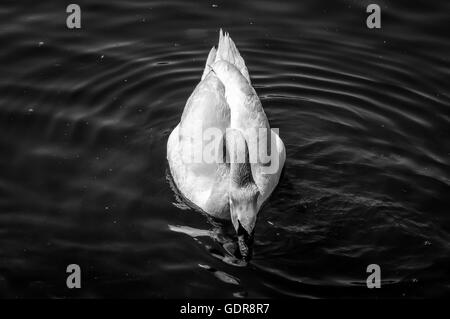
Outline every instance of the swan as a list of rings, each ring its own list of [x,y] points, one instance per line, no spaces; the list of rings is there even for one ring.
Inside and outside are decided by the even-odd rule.
[[[249,254],[249,244],[252,240],[258,212],[278,184],[285,161],[286,155],[285,147],[276,130],[270,129],[269,123],[260,101],[251,83],[249,73],[244,61],[229,34],[220,30],[218,47],[210,50],[201,79],[186,103],[179,123],[170,134],[167,144],[167,158],[172,178],[181,195],[196,208],[216,218],[231,220],[237,235],[240,252],[244,258]]]

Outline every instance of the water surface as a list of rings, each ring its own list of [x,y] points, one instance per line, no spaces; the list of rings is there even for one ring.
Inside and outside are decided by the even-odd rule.
[[[448,37],[449,1],[377,1],[382,10],[382,29],[370,31],[365,25],[365,8],[371,1],[176,1],[77,1],[82,10],[82,29],[66,29],[66,3],[59,1],[3,1],[0,5],[0,227],[0,296],[5,297],[293,297],[431,297],[449,295],[450,229],[449,206],[450,42]],[[185,102],[200,79],[207,53],[217,42],[219,27],[231,33],[246,62],[255,88],[260,97],[272,127],[278,128],[288,151],[285,172],[276,192],[260,213],[256,229],[253,260],[246,266],[235,262],[227,250],[232,242],[215,222],[179,203],[167,173],[166,140],[180,118]],[[67,290],[65,267],[74,262],[82,267],[82,290]],[[378,263],[382,270],[382,289],[366,289],[366,265]]]

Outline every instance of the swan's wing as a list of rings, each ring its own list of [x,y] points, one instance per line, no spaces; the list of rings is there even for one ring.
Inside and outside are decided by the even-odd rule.
[[[217,141],[222,141],[222,137],[230,123],[230,111],[224,96],[224,86],[211,71],[197,86],[187,102],[179,125],[169,138],[168,147],[168,158],[172,175],[178,187],[185,197],[205,211],[212,214],[220,214],[224,212],[214,212],[215,207],[225,207],[227,201],[226,197],[217,194],[217,190],[221,189],[221,181],[225,179],[226,172],[222,169],[224,164],[219,162],[214,158],[209,161],[205,159],[205,154],[221,155],[215,151]],[[204,134],[209,128],[213,134],[210,139],[205,139]],[[215,204],[210,201],[211,196],[216,199]],[[213,203],[214,207],[209,207]]]
[[[217,128],[223,133],[230,123],[230,110],[227,102],[225,98],[225,89],[223,85],[215,75],[214,73],[209,73],[204,80],[199,83],[189,98],[183,112],[180,123],[180,137],[194,137],[193,134],[198,132],[199,129]]]
[[[258,96],[255,90],[238,69],[237,67],[230,63],[223,60],[219,60],[212,65],[212,70],[217,77],[224,86],[225,90],[225,95],[226,101],[230,108],[231,112],[231,127],[238,129],[245,128],[269,128],[268,121]]]
[[[255,181],[260,191],[260,196],[258,200],[257,204],[258,210],[269,197],[276,187],[279,181],[285,163],[286,157],[286,152],[285,147],[283,142],[277,133],[273,130],[271,130],[271,140],[275,148],[271,146],[271,161],[269,166],[259,165],[255,165],[254,167],[256,170],[254,176]]]
[[[247,69],[244,61],[240,55],[234,43],[228,35],[221,32],[220,36],[219,45],[216,54],[216,62],[211,66],[214,73],[225,87],[225,97],[230,109],[230,127],[241,130],[244,134],[247,140],[251,159],[252,174],[260,192],[260,196],[258,199],[258,209],[273,191],[278,183],[286,157],[284,144],[276,132],[271,130],[264,110],[257,94],[250,82]],[[260,156],[260,147],[265,147],[271,150],[270,162],[262,163]]]
[[[210,51],[206,62],[205,67],[201,80],[205,80],[203,79],[208,75],[211,70],[211,67],[214,62],[215,62],[216,56],[216,50],[214,46]]]

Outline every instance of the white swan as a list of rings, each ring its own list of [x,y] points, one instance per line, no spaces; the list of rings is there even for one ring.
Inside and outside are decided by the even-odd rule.
[[[180,122],[170,134],[167,145],[167,157],[173,179],[181,194],[200,209],[214,217],[231,220],[238,235],[241,252],[244,256],[248,253],[246,244],[253,235],[257,215],[260,208],[273,191],[278,183],[286,156],[284,144],[277,134],[270,129],[268,121],[259,99],[251,84],[249,74],[244,61],[231,38],[221,30],[217,51],[213,46],[209,54],[201,80],[186,103]],[[198,134],[199,130],[204,133],[210,127],[220,134],[219,143],[204,138],[203,134]],[[267,148],[270,143],[270,162],[264,161],[257,154],[262,144]],[[206,160],[203,156],[208,149],[214,153],[215,161]],[[266,130],[270,134],[270,138],[266,135],[254,134]],[[192,155],[197,156],[197,160],[193,160]]]

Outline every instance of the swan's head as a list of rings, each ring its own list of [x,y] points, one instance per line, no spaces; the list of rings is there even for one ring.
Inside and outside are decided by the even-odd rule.
[[[258,187],[253,183],[240,187],[232,187],[229,196],[230,214],[233,225],[238,237],[238,241],[239,247],[242,257],[247,258],[251,255],[250,251],[252,244],[255,226],[258,212],[257,207],[257,201],[259,194]]]
[[[230,165],[229,203],[231,220],[238,236],[239,247],[242,257],[246,258],[250,257],[250,250],[253,239],[254,229],[256,222],[258,210],[257,202],[260,192],[253,178],[252,173],[247,142],[242,132],[236,129],[227,129],[226,134],[226,147],[227,161]]]

